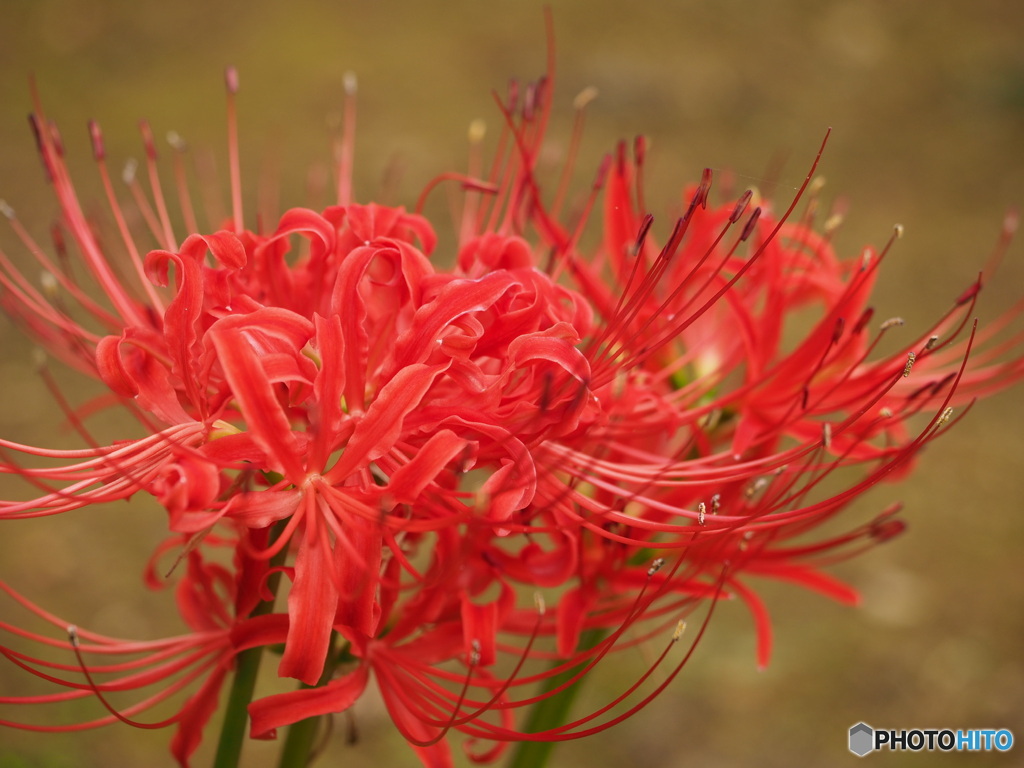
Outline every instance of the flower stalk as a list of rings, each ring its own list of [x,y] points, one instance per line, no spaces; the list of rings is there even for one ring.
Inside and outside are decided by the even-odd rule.
[[[525,734],[545,731],[559,727],[570,721],[570,713],[584,682],[583,678],[556,693],[552,692],[569,682],[582,671],[587,663],[582,663],[576,667],[556,673],[544,679],[539,693],[543,698],[531,706],[523,728]],[[557,742],[525,739],[515,744],[507,768],[545,768]],[[605,631],[592,629],[584,631],[580,639],[580,649],[585,651],[593,648],[604,639]]]
[[[213,764],[213,768],[237,768],[246,739],[246,732],[248,728],[248,706],[252,701],[264,648],[256,647],[244,652],[239,655],[230,689]]]
[[[278,768],[304,768],[309,765],[314,755],[315,741],[318,733],[324,722],[324,718],[320,716],[313,716],[294,723],[288,727],[286,735],[279,759]],[[326,685],[332,678],[337,657],[333,651],[337,638],[337,634],[332,634],[331,643],[332,652],[328,654],[329,662],[325,666],[323,674],[315,687],[304,684],[300,684],[300,690]]]
[[[238,654],[233,678],[230,687],[212,768],[237,768],[240,764],[241,755],[246,739],[249,723],[248,707],[253,700],[262,659],[264,647],[257,645]],[[276,569],[284,564],[288,549],[283,548],[270,560],[271,568],[266,580],[267,599],[261,601],[252,609],[251,618],[272,614],[282,574]],[[269,544],[274,544],[284,531],[285,524],[279,521],[271,528]],[[293,763],[300,766],[305,763]]]

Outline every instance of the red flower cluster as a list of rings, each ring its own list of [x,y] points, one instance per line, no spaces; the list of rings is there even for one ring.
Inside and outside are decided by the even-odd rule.
[[[472,757],[494,760],[508,741],[577,739],[632,715],[668,684],[691,653],[672,650],[692,612],[707,607],[689,640],[695,644],[716,600],[735,595],[750,605],[759,638],[758,663],[768,663],[772,636],[765,608],[746,582],[749,575],[783,579],[851,603],[856,594],[819,569],[901,531],[893,508],[841,535],[814,541],[812,532],[871,486],[907,468],[918,450],[950,426],[951,407],[1020,380],[1024,367],[1016,342],[995,338],[1021,308],[981,331],[967,325],[982,281],[968,288],[932,330],[882,354],[879,340],[897,321],[873,322],[869,293],[889,246],[841,260],[830,245],[831,219],[819,230],[813,166],[795,199],[778,213],[753,190],[721,205],[711,203],[711,173],[686,193],[683,213],[659,246],[639,192],[644,143],[606,159],[572,229],[566,226],[535,173],[552,97],[544,78],[501,106],[505,127],[491,171],[451,176],[465,188],[457,254],[434,261],[435,234],[421,214],[350,200],[351,120],[342,142],[338,203],[321,211],[289,209],[270,232],[246,230],[243,221],[234,121],[235,75],[228,74],[234,215],[216,232],[177,239],[159,181],[153,139],[143,126],[151,192],[128,181],[146,236],[133,231],[108,174],[100,129],[90,126],[120,250],[102,241],[76,198],[58,134],[37,104],[34,120],[38,147],[62,210],[55,247],[76,252],[74,269],[53,263],[5,206],[10,225],[48,274],[41,292],[0,253],[3,305],[58,358],[103,382],[149,436],[106,446],[94,444],[76,412],[67,414],[90,446],[71,452],[2,442],[2,466],[41,490],[32,500],[0,502],[0,517],[8,520],[54,514],[147,492],[166,508],[171,537],[159,554],[177,550],[177,604],[190,633],[158,642],[127,642],[72,629],[70,640],[34,634],[4,623],[0,651],[11,662],[67,691],[34,697],[0,696],[19,707],[17,727],[66,731],[135,718],[163,699],[188,688],[175,715],[174,756],[187,766],[234,661],[245,649],[284,644],[277,673],[307,685],[251,703],[251,735],[270,738],[278,727],[352,707],[373,679],[396,726],[428,766],[450,765],[448,731],[495,745]],[[518,730],[515,713],[575,683],[612,652],[661,638],[665,650],[633,686],[598,711],[535,734]],[[24,706],[96,695],[111,714],[73,725],[22,723]],[[580,233],[603,194],[603,236],[594,254],[581,252]],[[197,231],[180,152],[175,153],[181,219]],[[17,649],[18,638],[75,652],[60,664]],[[2,584],[8,596],[63,630],[67,625]],[[138,702],[118,712],[107,694],[139,691]],[[272,582],[287,584],[287,606],[270,608]],[[107,299],[99,303],[81,281],[80,261]],[[27,469],[18,454],[56,460],[57,466]],[[569,671],[569,682],[536,688]]]

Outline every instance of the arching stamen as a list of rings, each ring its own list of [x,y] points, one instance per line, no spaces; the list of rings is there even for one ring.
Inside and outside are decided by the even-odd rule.
[[[168,250],[173,251],[177,250],[177,241],[174,234],[160,181],[156,163],[158,155],[151,128],[148,121],[144,120],[139,123],[145,146],[147,161],[147,172],[156,208],[161,224],[163,236],[163,246]]]
[[[192,233],[199,233],[199,228],[187,182],[184,161],[184,156],[188,149],[187,144],[176,131],[167,132],[166,140],[173,150],[173,166],[175,178],[175,184],[178,196],[179,204],[187,232]]]
[[[1003,259],[1018,229],[1020,217],[1018,209],[1011,208],[1005,214],[999,236],[991,254],[982,271],[983,278],[987,281],[994,273]]]
[[[456,172],[447,172],[434,177],[424,188],[421,192],[414,209],[417,214],[422,214],[426,201],[431,192],[441,183],[445,181],[460,181],[464,190],[473,192],[495,194],[499,191],[497,187],[487,182]]]
[[[127,158],[122,171],[121,180],[128,188],[136,204],[136,209],[146,223],[148,229],[156,242],[162,246],[160,225],[155,212],[140,184],[137,177],[138,161],[133,158]]]
[[[338,151],[337,182],[337,204],[344,206],[350,205],[352,201],[354,148],[356,124],[356,109],[358,82],[355,72],[349,71],[344,74],[343,82],[344,94],[342,135]]]
[[[233,66],[229,66],[225,71],[225,77],[227,112],[228,145],[233,224],[234,232],[240,235],[244,230],[244,223],[240,169],[236,97],[239,87],[239,79],[237,69]]]
[[[647,145],[647,138],[640,133],[634,139],[633,148],[635,175],[635,184],[637,204],[638,210],[644,212],[649,210],[646,205],[644,194],[644,174]]]
[[[550,214],[554,219],[559,216],[569,187],[584,129],[586,108],[598,95],[598,89],[593,86],[587,86],[573,99],[574,119],[572,131],[561,176],[554,199],[550,209]]]
[[[467,175],[471,178],[483,178],[484,169],[483,152],[483,142],[486,132],[486,123],[480,119],[475,119],[470,124],[468,131],[469,154],[467,169]],[[477,234],[476,229],[477,219],[482,195],[471,189],[467,189],[464,200],[460,226],[458,243],[460,248]],[[497,192],[498,187],[492,183],[490,187]]]
[[[94,680],[85,661],[81,651],[77,627],[73,625],[68,625],[67,630],[70,645],[75,655],[81,670],[94,694],[106,710],[118,720],[128,725],[142,729],[161,729],[181,719],[181,713],[177,713],[162,721],[151,723],[145,723],[133,720],[121,714],[107,699],[103,694],[101,689]]]
[[[557,262],[555,269],[549,270],[553,280],[558,280],[563,268],[569,261],[576,249],[577,245],[585,230],[590,214],[605,183],[611,163],[611,158],[606,155],[598,169],[591,187],[591,191],[587,198],[575,227],[567,242],[563,243],[560,249],[565,258]]]
[[[665,689],[678,674],[692,655],[704,633],[721,595],[727,571],[723,570],[722,574],[716,581],[714,592],[709,599],[709,608],[701,622],[700,627],[687,652],[662,682],[657,685],[653,691],[625,711],[605,722],[586,728],[581,727],[606,713],[631,696],[648,680],[661,665],[676,642],[675,633],[659,656],[644,674],[642,675],[621,694],[593,712],[572,722],[534,734],[515,734],[516,738],[527,738],[531,740],[562,741],[580,738],[602,731],[630,717],[651,702]],[[552,694],[566,686],[553,689]],[[677,622],[676,629],[680,629]]]
[[[90,121],[89,130],[93,146],[93,153],[110,208],[122,240],[128,253],[137,278],[153,308],[162,315],[164,311],[164,304],[155,287],[146,274],[142,258],[129,228],[121,206],[117,199],[107,166],[105,148],[100,127],[95,121]],[[110,272],[110,266],[105,257],[99,253],[97,248],[97,268]],[[146,321],[136,321],[143,326],[149,325]],[[103,287],[110,293],[105,282]],[[80,226],[88,226],[83,222]]]
[[[92,344],[96,343],[101,337],[84,329],[67,312],[52,305],[33,283],[22,274],[4,252],[0,249],[0,285],[9,292],[8,308],[13,314],[30,313],[50,324],[70,338],[79,339]],[[91,300],[63,270],[59,269],[49,260],[17,218],[13,209],[0,199],[0,214],[6,218],[23,244],[31,251],[45,272],[49,274],[77,300],[81,306],[92,314],[109,329],[114,330],[122,326],[122,322]],[[91,363],[91,355],[85,355],[83,359]]]

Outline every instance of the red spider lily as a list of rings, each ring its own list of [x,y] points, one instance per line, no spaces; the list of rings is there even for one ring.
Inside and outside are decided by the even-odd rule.
[[[42,703],[166,682],[165,692],[88,725],[130,718],[179,688],[165,675],[197,663],[182,684],[207,676],[170,722],[180,723],[174,755],[183,763],[194,750],[227,669],[243,648],[285,642],[278,674],[313,686],[257,700],[249,708],[256,737],[308,717],[349,710],[373,679],[398,729],[428,765],[449,765],[448,731],[495,743],[474,759],[495,760],[506,741],[575,739],[609,726],[642,708],[677,675],[718,598],[741,598],[754,614],[761,665],[771,656],[770,621],[747,576],[783,579],[849,603],[857,596],[820,569],[900,532],[895,507],[843,534],[817,542],[807,536],[873,485],[908,469],[921,448],[950,427],[952,407],[1014,383],[1024,375],[1018,337],[997,338],[1024,304],[987,329],[968,327],[982,281],[970,286],[934,328],[893,352],[879,352],[893,320],[871,335],[870,291],[889,246],[844,261],[815,227],[814,163],[795,198],[778,214],[752,190],[724,206],[711,205],[711,172],[687,194],[687,206],[660,248],[642,204],[643,143],[604,162],[572,231],[558,221],[565,185],[548,204],[536,168],[551,105],[550,77],[500,105],[506,123],[492,171],[485,173],[475,147],[469,176],[449,175],[467,187],[455,267],[444,271],[430,259],[437,238],[420,213],[350,202],[351,119],[342,146],[337,204],[320,211],[290,209],[269,234],[244,229],[234,126],[235,75],[228,73],[233,211],[223,230],[176,239],[161,190],[152,136],[143,129],[152,194],[128,182],[155,249],[141,248],[110,182],[100,130],[91,125],[94,152],[129,268],[118,270],[77,201],[58,135],[38,106],[34,117],[38,146],[62,210],[61,253],[69,239],[110,304],[106,308],[49,258],[5,208],[17,235],[53,276],[57,301],[37,290],[0,254],[3,302],[56,356],[102,381],[150,434],[107,447],[95,444],[74,408],[64,408],[90,448],[58,452],[3,441],[3,471],[20,475],[41,491],[30,501],[0,502],[0,518],[50,515],[145,492],[160,500],[189,562],[178,603],[193,634],[147,646],[90,636],[81,654],[152,652],[141,661],[91,668],[114,680],[80,683],[47,671],[75,671],[3,647],[8,659],[71,692],[26,701]],[[666,649],[636,682],[596,712],[531,734],[515,724],[515,713],[575,684],[610,653],[661,639]],[[285,554],[287,613],[255,617],[273,557]],[[218,539],[215,528],[233,531],[237,570],[206,565],[200,553]],[[603,239],[596,254],[583,255],[579,236],[603,192]],[[687,652],[673,652],[683,620],[703,605],[708,608]],[[15,463],[16,454],[68,463],[39,469]],[[185,184],[178,183],[183,219],[196,226]],[[806,329],[794,344],[785,333],[798,317]],[[534,687],[564,674],[570,679],[538,694]],[[231,595],[228,602],[208,598],[215,585]],[[556,609],[536,610],[538,592]]]

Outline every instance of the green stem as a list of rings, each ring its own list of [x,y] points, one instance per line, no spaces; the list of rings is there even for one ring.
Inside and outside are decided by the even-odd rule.
[[[288,727],[287,734],[278,763],[279,768],[304,768],[309,765],[312,751],[318,727],[322,718],[318,715],[292,724]],[[331,643],[323,672],[316,686],[301,684],[299,689],[305,689],[325,685],[333,676],[336,660],[334,649],[337,634],[332,632]]]
[[[307,766],[319,723],[320,717],[311,717],[295,723],[288,727],[287,734],[280,756],[278,764],[279,768],[303,768]]]
[[[230,691],[213,768],[234,768],[238,766],[244,741],[248,715],[247,707],[252,700],[262,653],[262,647],[256,647],[238,654],[235,673]]]
[[[248,705],[252,700],[263,650],[261,645],[239,653],[236,660],[236,668],[229,695],[214,762],[212,768],[237,768],[245,739],[248,722]],[[273,571],[267,579],[267,587],[272,597],[258,604],[249,616],[253,617],[267,614],[272,611],[280,579],[280,571]],[[288,547],[284,546],[270,561],[270,568],[274,568],[284,563]],[[269,543],[274,543],[287,521],[280,521],[271,530]]]
[[[543,698],[532,706],[524,729],[525,733],[536,733],[560,726],[567,722],[571,708],[581,688],[583,679],[556,694]],[[550,756],[556,742],[546,741],[519,741],[515,747],[508,768],[543,768]],[[576,675],[587,664],[586,662],[546,679],[542,687],[541,694],[545,694],[555,689]],[[584,631],[581,637],[580,646],[582,650],[593,648],[603,639],[606,633],[601,629],[593,629]]]

